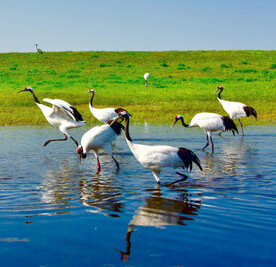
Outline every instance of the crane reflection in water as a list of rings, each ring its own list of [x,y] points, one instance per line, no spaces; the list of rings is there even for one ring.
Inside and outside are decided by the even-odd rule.
[[[128,225],[126,237],[126,249],[122,250],[115,248],[112,245],[111,247],[121,255],[121,261],[128,261],[129,257],[131,254],[131,236],[134,230],[134,226],[138,226],[155,227],[161,229],[165,229],[165,226],[172,225],[180,225],[184,226],[187,225],[187,221],[193,221],[195,216],[197,215],[201,206],[201,198],[200,194],[192,197],[187,190],[180,187],[179,188],[173,188],[170,190],[177,190],[178,192],[177,197],[174,199],[167,198],[162,196],[161,188],[158,186],[152,190],[152,195],[147,198],[143,199],[144,205],[139,207],[135,212],[136,213],[132,218]]]

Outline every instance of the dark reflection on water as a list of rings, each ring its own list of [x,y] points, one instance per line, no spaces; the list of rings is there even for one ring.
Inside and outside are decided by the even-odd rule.
[[[211,154],[208,147],[205,152],[201,150],[205,142],[205,137],[202,131],[198,129],[185,130],[182,126],[171,129],[168,125],[133,124],[130,129],[133,137],[138,143],[153,144],[166,144],[185,147],[194,151],[201,160],[203,172],[195,168],[192,172],[185,172],[189,177],[187,181],[176,184],[172,187],[157,186],[152,173],[141,166],[132,155],[123,137],[119,137],[113,145],[114,154],[121,168],[117,173],[113,160],[104,153],[99,154],[103,170],[97,175],[96,159],[90,153],[80,168],[74,142],[65,142],[61,144],[51,144],[46,148],[41,147],[45,139],[55,138],[58,133],[51,127],[0,127],[0,243],[1,247],[0,254],[3,266],[14,266],[23,260],[30,266],[120,265],[123,260],[134,266],[141,266],[146,263],[151,266],[197,266],[201,265],[230,266],[244,265],[253,266],[274,266],[276,262],[274,254],[275,234],[275,175],[276,152],[275,147],[276,126],[246,127],[245,137],[235,136],[225,133],[223,137],[214,134],[215,153]],[[161,176],[161,182],[170,182],[176,179],[175,175],[165,172]],[[85,129],[74,130],[74,137],[79,141]]]
[[[163,196],[162,191],[158,185],[156,189],[148,190],[152,195],[146,198],[142,199],[143,205],[138,208],[135,212],[136,213],[132,218],[128,225],[126,236],[126,250],[121,250],[114,248],[116,251],[120,253],[122,261],[127,261],[131,253],[131,236],[135,226],[145,226],[156,227],[161,229],[165,229],[165,226],[172,225],[186,225],[185,221],[189,221],[194,220],[194,216],[196,216],[200,208],[201,202],[200,198],[194,200],[189,196],[188,190],[184,189],[178,190],[177,194],[175,199],[170,199]]]

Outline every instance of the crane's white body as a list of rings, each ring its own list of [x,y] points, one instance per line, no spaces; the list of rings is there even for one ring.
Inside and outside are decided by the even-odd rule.
[[[144,75],[144,79],[147,80],[149,77],[150,79],[150,74],[149,73],[145,73]]]
[[[115,112],[115,108],[102,108],[104,109],[94,108],[89,102],[89,108],[94,117],[98,119],[100,121],[104,123],[106,123],[110,120],[114,120],[118,114]]]
[[[48,107],[48,106],[38,103],[36,103],[43,113],[47,121],[53,126],[57,127],[64,134],[69,137],[71,137],[68,131],[68,129],[80,127],[86,125],[84,121],[77,121],[77,120],[73,114],[72,106],[68,103],[62,100],[56,99],[53,100],[51,99],[46,98],[42,100],[44,101],[52,104],[52,108]]]
[[[147,81],[150,76],[150,74],[149,73],[145,73],[144,75],[145,83],[145,87],[147,87],[147,83],[149,83]]]
[[[94,127],[88,131],[82,136],[81,140],[81,144],[83,148],[83,153],[86,153],[91,150],[93,151],[96,157],[98,156],[100,148],[101,149],[103,150],[111,156],[112,156],[112,153],[111,142],[118,136],[115,132],[108,124],[104,124],[104,125]]]
[[[204,113],[199,113],[194,116],[191,121],[188,127],[200,127],[204,132],[210,136],[213,131],[217,131],[219,130],[224,131],[225,129],[225,127],[222,120],[222,116],[218,114],[214,113],[208,113],[202,112]]]
[[[185,124],[184,119],[181,115],[177,115],[174,122],[173,123],[173,127],[177,121],[181,120],[183,126],[186,127],[199,127],[205,132],[207,140],[207,142],[203,150],[209,145],[209,136],[211,141],[212,147],[212,153],[214,150],[214,145],[212,139],[212,132],[220,130],[221,132],[224,131],[232,130],[233,134],[235,130],[238,133],[236,126],[233,121],[229,117],[220,115],[215,113],[211,113],[203,112],[204,113],[199,113],[194,116],[191,121],[189,125]]]
[[[97,160],[98,169],[97,173],[99,173],[101,169],[101,167],[99,159],[99,150],[101,149],[103,150],[110,155],[115,162],[117,167],[117,170],[119,170],[119,164],[113,156],[112,152],[111,143],[120,133],[121,129],[123,126],[122,125],[117,123],[117,126],[113,125],[106,124],[99,126],[94,127],[84,134],[81,140],[81,145],[79,146],[78,147],[77,151],[79,155],[79,162],[81,162],[81,158],[86,158],[87,153],[91,150],[92,150]]]
[[[178,148],[170,146],[164,145],[160,145],[154,146],[139,144],[133,142],[126,139],[128,145],[133,154],[138,161],[147,169],[151,170],[157,182],[160,182],[160,172],[167,168],[171,168],[175,169],[179,167],[184,167],[184,164],[180,157],[177,155]]]
[[[226,101],[219,98],[218,99],[218,100],[221,104],[223,108],[229,115],[231,119],[238,119],[242,117],[246,117],[247,116],[245,111],[244,108],[246,105],[242,103],[238,102]]]

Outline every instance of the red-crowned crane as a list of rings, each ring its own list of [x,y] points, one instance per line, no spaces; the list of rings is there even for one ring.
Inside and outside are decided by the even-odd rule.
[[[150,74],[149,73],[145,73],[144,75],[145,83],[145,87],[147,87],[148,81],[149,77],[150,79]]]
[[[257,118],[257,113],[255,109],[242,103],[238,102],[226,101],[221,99],[221,94],[223,90],[223,88],[222,86],[218,86],[215,92],[219,91],[218,96],[218,100],[221,104],[223,108],[229,115],[231,119],[238,119],[239,122],[242,130],[242,135],[244,135],[243,127],[242,123],[240,119],[242,117],[248,117],[251,115],[255,117],[256,120]]]
[[[55,99],[54,100],[46,98],[42,100],[52,104],[52,108],[49,107],[40,103],[33,90],[29,85],[23,89],[16,93],[18,93],[26,91],[31,93],[38,107],[40,108],[46,119],[52,126],[58,127],[60,131],[64,134],[65,139],[59,139],[49,140],[45,142],[43,146],[47,146],[50,142],[55,141],[66,141],[69,136],[75,143],[78,147],[78,142],[69,134],[68,129],[84,126],[85,122],[81,115],[76,108],[71,105],[63,100]]]
[[[178,122],[176,121],[180,120],[183,126],[186,127],[199,127],[205,132],[207,140],[206,144],[203,148],[202,150],[204,150],[209,144],[209,137],[210,137],[212,148],[212,154],[214,151],[214,146],[212,138],[212,132],[220,130],[223,131],[227,131],[231,130],[234,136],[236,131],[238,134],[238,131],[235,124],[232,119],[231,119],[227,116],[222,116],[218,114],[212,113],[197,113],[192,119],[189,125],[185,124],[183,116],[179,115],[176,116],[174,121],[172,125],[173,126]]]
[[[104,123],[106,123],[110,120],[114,120],[117,116],[119,111],[123,111],[126,109],[120,108],[101,108],[103,109],[95,108],[93,105],[93,101],[95,93],[94,89],[93,88],[88,91],[84,93],[92,93],[92,96],[89,103],[89,108],[93,116],[100,121]]]
[[[125,119],[125,135],[127,143],[130,149],[137,160],[147,169],[151,170],[158,184],[160,184],[160,175],[161,171],[165,168],[171,168],[175,169],[180,167],[192,170],[192,165],[193,161],[202,171],[199,158],[190,150],[182,147],[174,147],[166,145],[159,145],[153,146],[134,143],[131,138],[129,132],[129,114],[125,111],[120,111],[113,123],[120,119]],[[183,177],[182,179],[175,181],[167,185],[171,185],[177,182],[186,180],[188,177],[181,173],[177,172],[175,173]]]
[[[94,127],[88,131],[82,136],[81,141],[81,145],[78,146],[77,151],[79,158],[79,162],[81,165],[81,158],[86,158],[88,152],[91,150],[93,151],[96,158],[98,167],[97,174],[100,172],[101,168],[99,157],[99,150],[101,149],[110,155],[115,162],[117,167],[117,171],[119,171],[119,164],[114,157],[112,153],[111,143],[119,134],[120,136],[121,130],[125,127],[121,123],[117,122],[114,123],[110,126],[111,121],[107,121],[109,122],[106,124]]]
[[[35,44],[37,53],[39,54],[43,54],[43,52],[39,47],[38,49],[38,44]]]

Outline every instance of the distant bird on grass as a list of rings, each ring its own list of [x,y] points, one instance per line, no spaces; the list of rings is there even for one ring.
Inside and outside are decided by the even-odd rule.
[[[150,74],[149,73],[145,73],[144,75],[145,83],[145,87],[147,87],[148,81],[146,81],[150,78]]]
[[[192,120],[189,125],[185,124],[183,116],[179,115],[176,116],[174,121],[172,125],[173,126],[180,120],[183,126],[186,127],[199,127],[205,132],[207,140],[206,144],[203,148],[202,150],[204,150],[209,144],[209,137],[210,137],[212,148],[212,152],[214,152],[214,146],[212,138],[212,132],[220,130],[223,131],[227,131],[231,130],[235,136],[235,132],[239,133],[234,122],[227,116],[222,116],[218,114],[212,113],[197,113],[192,119]]]
[[[190,150],[182,147],[174,147],[166,145],[159,145],[153,146],[134,143],[131,138],[129,132],[129,114],[125,111],[120,111],[118,115],[111,125],[119,119],[125,119],[125,135],[127,143],[130,149],[137,160],[147,169],[151,170],[158,184],[160,184],[160,175],[161,171],[167,168],[171,168],[175,169],[180,167],[192,170],[192,165],[193,161],[202,171],[199,158]],[[166,184],[168,186],[180,181],[184,181],[189,177],[179,172],[175,173],[179,175],[183,177],[183,178],[172,183]]]
[[[39,54],[43,54],[43,52],[39,47],[38,49],[38,44],[35,44],[37,53]]]
[[[117,122],[113,123],[110,127],[111,120],[108,123],[103,125],[94,127],[85,133],[82,137],[81,141],[81,145],[77,147],[77,152],[79,156],[79,162],[81,165],[81,158],[86,158],[88,152],[91,150],[93,151],[96,158],[98,167],[97,174],[100,172],[101,168],[99,157],[99,150],[101,149],[110,155],[115,162],[117,167],[117,171],[119,171],[119,164],[113,156],[112,152],[111,143],[119,134],[120,136],[121,130],[125,127],[121,123]]]
[[[40,103],[33,90],[29,85],[22,90],[16,93],[27,91],[31,93],[38,107],[40,108],[46,119],[52,126],[58,127],[60,131],[64,134],[65,139],[59,139],[49,140],[45,142],[43,146],[47,146],[50,142],[55,141],[66,141],[69,136],[75,143],[78,147],[78,142],[69,134],[68,129],[84,126],[85,122],[81,115],[76,108],[71,105],[63,100],[55,99],[54,100],[46,98],[42,100],[52,104],[52,108],[49,107]]]
[[[244,135],[243,127],[242,123],[240,119],[242,117],[248,117],[251,115],[255,117],[256,120],[257,118],[257,113],[255,109],[242,103],[238,102],[226,101],[221,99],[221,94],[223,90],[223,88],[222,86],[218,86],[215,92],[219,91],[218,96],[218,100],[221,104],[223,108],[229,115],[231,119],[238,119],[239,122],[242,130],[242,135]]]
[[[89,103],[89,108],[93,116],[100,121],[104,123],[106,123],[110,120],[114,120],[120,111],[124,111],[126,109],[120,108],[101,108],[103,109],[95,108],[93,105],[93,101],[95,93],[94,89],[92,88],[88,91],[84,93],[92,93],[92,95],[91,99]]]

